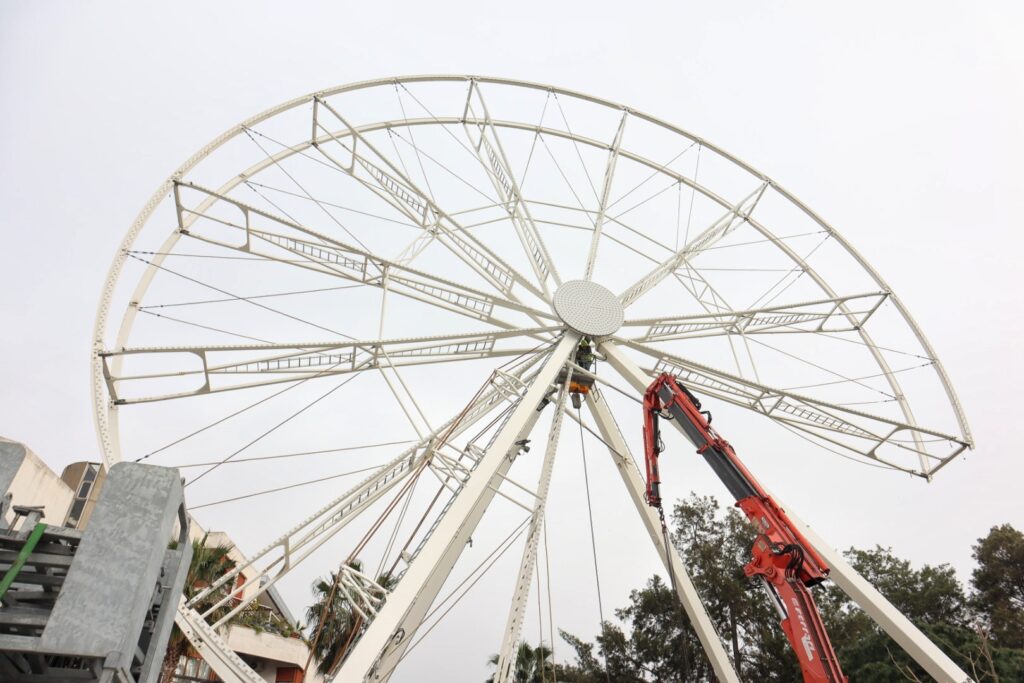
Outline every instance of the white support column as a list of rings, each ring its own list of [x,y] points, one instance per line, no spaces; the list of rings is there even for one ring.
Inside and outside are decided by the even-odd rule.
[[[940,683],[970,683],[974,681],[920,631],[916,626],[893,606],[884,596],[853,569],[836,550],[823,540],[789,508],[776,498],[777,503],[785,509],[787,514],[799,527],[816,552],[824,558],[831,568],[830,578],[921,666]],[[645,392],[651,378],[614,343],[603,343],[600,348],[611,365],[640,392]]]
[[[567,330],[510,416],[443,517],[381,609],[360,638],[333,680],[349,682],[362,681],[387,681],[409,645],[413,635],[442,587],[494,494],[492,484],[506,472],[511,464],[509,455],[524,430],[536,422],[538,405],[579,342],[580,334]]]
[[[645,483],[632,458],[629,454],[628,446],[606,402],[596,386],[587,396],[587,404],[606,443],[625,486],[641,518],[660,557],[674,577],[678,598],[695,630],[719,681],[726,683],[739,683],[739,678],[706,611],[677,550],[670,544],[666,549],[659,516],[645,501]]]
[[[567,394],[567,387],[571,379],[571,370],[560,390],[556,402],[543,463],[535,495],[534,505],[529,530],[524,548],[512,601],[496,668],[495,679],[496,683],[507,683],[512,679],[518,642],[523,622],[537,555],[538,542],[543,529],[546,502],[563,419]]]

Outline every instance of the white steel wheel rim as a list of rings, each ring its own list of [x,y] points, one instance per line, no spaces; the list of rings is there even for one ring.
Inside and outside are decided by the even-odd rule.
[[[648,370],[677,372],[697,393],[754,410],[829,447],[876,464],[929,478],[972,443],[967,423],[946,372],[922,332],[882,279],[834,229],[763,174],[701,139],[650,116],[601,99],[533,83],[469,76],[421,76],[351,84],[294,99],[234,126],[190,158],[156,192],[134,222],[111,266],[97,315],[93,352],[93,386],[97,430],[106,464],[147,455],[144,449],[122,452],[121,398],[120,386],[204,375],[202,388],[191,397],[154,403],[203,400],[227,374],[284,373],[283,386],[335,374],[312,369],[359,363],[367,341],[377,341],[367,373],[398,358],[425,358],[436,351],[450,364],[462,358],[494,359],[495,366],[530,352],[536,361],[565,327],[626,351]],[[358,283],[399,297],[402,286],[451,318],[482,321],[487,325],[455,333],[361,337],[362,347],[334,339],[295,338],[280,347],[260,340],[217,350],[208,342],[190,344],[184,332],[169,343],[133,345],[155,281],[159,290],[182,246],[197,241],[236,257],[257,253],[253,241],[288,251],[327,279],[356,259],[379,281]],[[346,229],[350,223],[326,218],[316,227],[292,220],[265,196],[286,197],[267,177],[291,178],[293,195],[314,180],[314,163],[357,182],[394,221],[412,222],[419,211],[427,227],[386,254],[349,248],[361,232],[327,234],[323,227]],[[478,152],[476,173],[458,206],[430,196],[446,169],[459,147]],[[174,353],[202,358],[207,370],[159,370],[140,380],[117,379],[125,362]],[[804,338],[845,343],[863,357],[844,368],[805,354]],[[230,210],[250,221],[245,242],[229,243],[213,238],[213,211]],[[461,280],[417,267],[444,241],[462,256]],[[783,386],[765,379],[756,355],[819,370]],[[923,420],[905,378],[920,376],[946,400],[932,411],[944,418]],[[486,236],[487,221],[466,229],[461,218],[480,206],[481,194],[491,198],[490,223],[507,228],[500,239]],[[310,110],[317,143],[297,135],[283,142],[263,130],[299,131],[284,119]],[[731,306],[719,290],[741,276],[752,291],[748,304]],[[549,247],[560,229],[586,234],[571,255]],[[536,174],[552,188],[561,174],[563,203],[534,198]],[[248,140],[264,153],[239,167],[231,167],[233,147]],[[415,400],[401,408],[420,432],[436,423]],[[527,99],[543,105],[539,120],[501,116]],[[707,361],[701,352],[715,343],[732,354],[735,367]],[[150,219],[169,207],[186,209],[180,225],[155,225]],[[207,359],[218,353],[254,353],[253,359],[218,366]],[[402,115],[376,116],[375,106],[392,111],[380,98],[392,90]],[[620,308],[593,299],[597,287],[619,296]],[[899,349],[875,339],[875,327],[899,340]],[[394,370],[388,388],[399,397],[405,384]],[[780,283],[758,297],[752,288],[780,277]],[[677,243],[687,222],[681,249],[665,246],[674,226]],[[130,258],[144,263],[132,278],[123,272]],[[116,305],[125,309],[116,330],[109,315]],[[412,146],[391,156],[383,141]],[[666,305],[633,314],[656,297]],[[354,141],[355,153],[379,170],[361,167],[348,143]],[[650,221],[640,228],[630,223],[631,212]],[[531,167],[546,149],[552,164]],[[507,346],[524,328],[530,330],[515,348]],[[657,160],[642,154],[650,148],[661,153]],[[630,258],[633,269],[613,267]],[[675,305],[689,295],[687,310]],[[513,236],[522,252],[512,255]],[[604,129],[604,137],[584,133]]]

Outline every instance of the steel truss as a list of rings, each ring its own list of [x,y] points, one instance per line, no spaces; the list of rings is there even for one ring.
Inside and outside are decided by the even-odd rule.
[[[739,680],[676,548],[667,546],[626,439],[637,416],[616,419],[606,395],[617,381],[573,362],[582,337],[596,341],[601,355],[639,398],[654,373],[671,372],[704,398],[745,408],[832,450],[878,466],[929,479],[972,443],[967,422],[945,370],[898,297],[840,234],[775,182],[716,146],[642,112],[567,90],[503,79],[455,76],[423,76],[353,84],[292,100],[235,126],[201,150],[160,187],[133,224],[111,266],[96,319],[92,371],[97,430],[106,462],[163,453],[297,387],[360,376],[378,377],[417,438],[403,453],[374,467],[372,475],[307,516],[178,609],[177,624],[224,681],[262,680],[226,645],[220,629],[305,563],[319,561],[326,545],[379,514],[355,552],[386,522],[395,526],[380,563],[393,566],[386,581],[339,559],[337,588],[360,621],[359,632],[331,675],[338,681],[387,681],[438,620],[439,595],[486,510],[497,497],[525,512],[524,543],[498,656],[496,680],[508,681],[527,609],[564,415],[570,382],[588,380],[587,408],[720,681]],[[962,682],[969,678],[810,530],[805,533],[833,568],[833,580],[938,680]],[[166,445],[124,443],[120,422],[146,409],[173,422],[175,407],[213,400],[242,402],[254,395],[263,397]],[[414,379],[431,372],[435,386],[458,382],[461,369],[489,362],[487,378],[460,412],[445,420]],[[510,476],[514,464],[548,405],[552,417],[537,485],[528,487]],[[325,324],[308,316],[322,311],[304,297],[342,289],[378,297]],[[922,372],[946,400],[945,417],[917,420],[910,403],[923,394],[904,378]],[[574,299],[568,313],[555,305],[572,272],[607,291],[614,303]],[[439,491],[402,547],[394,544],[421,478]],[[217,281],[215,267],[183,269],[190,258],[209,264],[259,263],[274,276]],[[380,317],[375,332],[349,337],[345,317]],[[226,302],[251,314],[189,317]],[[793,376],[770,377],[774,359],[791,364]],[[217,299],[193,300],[197,289],[217,291]],[[236,162],[238,143],[257,155]],[[610,311],[623,324],[600,330]],[[259,318],[259,330],[233,327]],[[241,170],[224,177],[222,160]],[[537,112],[516,105],[534,98]],[[248,293],[281,280],[279,289]],[[243,574],[248,589],[232,592]],[[123,305],[118,327],[110,316]]]

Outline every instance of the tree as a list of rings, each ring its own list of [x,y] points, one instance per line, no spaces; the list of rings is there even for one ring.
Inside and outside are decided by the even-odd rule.
[[[975,592],[972,602],[980,613],[995,645],[1010,648],[1024,648],[1024,534],[1007,523],[993,528],[973,546],[973,556],[978,564],[972,575],[972,582]]]
[[[328,578],[320,578],[312,584],[312,592],[315,601],[307,608],[306,615],[307,621],[306,628],[310,636],[310,646],[313,656],[318,660],[318,671],[325,675],[335,668],[355,642],[363,627],[362,617],[350,604],[345,591],[337,589],[339,578],[337,573],[332,572]],[[392,588],[394,581],[389,575],[381,575],[375,582],[384,589]],[[348,566],[357,571],[361,571],[362,565],[359,560],[348,561]]]
[[[192,540],[192,557],[186,578],[183,593],[189,601],[212,584],[224,574],[235,567],[235,562],[229,556],[233,546],[227,545],[207,546],[208,533],[201,538]],[[161,682],[169,683],[173,680],[179,660],[188,652],[189,643],[178,627],[174,626],[170,637],[161,668]],[[225,597],[233,587],[229,585],[225,585],[202,600],[196,607],[197,611],[204,612]],[[213,616],[218,619],[230,610],[230,606],[226,605],[218,609]]]
[[[522,641],[517,646],[512,679],[513,683],[540,683],[550,677],[549,673],[554,671],[554,664],[551,659],[552,655],[551,649],[541,644],[536,647],[531,647],[528,642]],[[498,666],[499,654],[493,654],[487,662],[492,666]],[[487,683],[492,682],[495,678],[496,674],[487,679]]]
[[[744,575],[743,566],[749,561],[756,532],[741,512],[732,505],[723,511],[715,498],[692,495],[674,506],[672,517],[674,529],[673,542],[685,558],[695,585],[703,600],[720,636],[724,639],[738,673],[753,680],[768,682],[799,680],[800,673],[787,641],[778,626],[776,613],[759,588]]]
[[[310,634],[312,653],[318,663],[318,671],[324,675],[328,674],[333,664],[349,646],[359,627],[360,617],[349,605],[344,591],[337,590],[338,574],[332,571],[328,579],[321,578],[314,582],[312,589],[314,601],[306,610],[307,628]],[[358,564],[354,568],[359,569]]]
[[[1011,527],[997,527],[974,548],[979,565],[974,575],[975,596],[969,600],[950,565],[914,567],[887,548],[850,549],[844,554],[849,563],[976,681],[1024,681],[1024,649],[1006,646],[1024,633],[1019,624],[1024,595],[1024,538]],[[715,498],[691,496],[673,508],[674,540],[742,680],[782,683],[801,679],[798,663],[778,623],[779,618],[761,591],[753,589],[743,572],[756,531],[735,508],[721,509]],[[595,642],[605,665],[595,655],[595,645],[563,632],[562,636],[577,654],[575,664],[558,668],[560,682],[579,683],[658,681],[711,681],[715,679],[698,640],[671,591],[657,575],[642,588],[631,592],[629,605],[614,612],[626,629],[605,622]],[[832,582],[826,582],[812,590],[844,671],[852,680],[885,683],[932,679]],[[989,639],[987,628],[995,632],[998,624],[1001,640]],[[975,604],[983,618],[979,629]]]

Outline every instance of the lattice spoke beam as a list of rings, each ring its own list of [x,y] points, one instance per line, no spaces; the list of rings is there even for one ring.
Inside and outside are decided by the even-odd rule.
[[[517,327],[493,314],[496,307],[523,313],[538,321],[552,319],[551,314],[516,301],[468,287],[399,262],[380,257],[364,249],[353,246],[299,224],[289,219],[261,210],[217,192],[190,183],[174,185],[179,221],[179,231],[193,238],[221,247],[308,269],[358,283],[383,288],[386,282],[389,291],[459,314],[506,328]],[[237,223],[211,213],[211,204],[206,202],[194,209],[186,207],[181,202],[181,188],[197,191],[224,204],[239,209],[241,221]],[[216,238],[206,226],[197,222],[201,218],[210,221],[210,227],[225,231],[238,238],[230,242],[219,234]],[[273,229],[256,226],[256,222],[269,224]],[[299,256],[299,264],[287,257]]]
[[[318,377],[324,377],[361,372],[366,370],[523,355],[531,350],[527,348],[497,348],[496,343],[504,339],[533,337],[556,332],[559,328],[551,327],[484,333],[471,333],[428,337],[357,341],[200,346],[141,347],[104,352],[105,376],[111,398],[118,406],[260,387]],[[200,387],[187,391],[131,397],[122,396],[120,383],[143,382],[190,377],[201,380]],[[113,360],[128,356],[179,361],[183,369],[116,377],[112,372]],[[230,377],[259,377],[255,381],[231,383],[224,380]],[[227,354],[231,362],[212,362],[218,354]]]
[[[600,345],[608,360],[620,373],[636,364],[624,354],[623,347],[631,348],[655,359],[655,365],[647,374],[648,380],[663,372],[669,372],[679,377],[683,384],[700,394],[728,402],[767,416],[778,422],[853,453],[918,476],[928,476],[926,472],[893,459],[891,452],[881,453],[880,448],[887,445],[914,455],[938,461],[950,456],[918,451],[915,443],[906,443],[906,437],[920,436],[947,443],[950,450],[958,452],[969,446],[958,437],[891,418],[872,414],[772,387],[661,351],[637,342],[618,338]]]
[[[332,163],[366,187],[404,216],[432,235],[505,296],[514,298],[513,287],[518,284],[540,298],[544,298],[544,292],[469,233],[439,206],[396,166],[376,149],[359,130],[354,127],[327,102],[317,96],[313,101],[312,134],[313,146]],[[338,122],[348,131],[348,136],[340,136],[331,131],[337,130]],[[330,143],[318,142],[317,137],[322,131],[331,139]],[[336,124],[332,126],[325,121],[332,118]]]
[[[523,200],[519,185],[506,156],[496,128],[492,120],[478,82],[471,79],[464,112],[464,127],[481,164],[507,212],[541,287],[549,299],[552,292],[561,282],[556,267],[534,222],[528,206]]]
[[[667,317],[627,320],[623,326],[647,328],[631,341],[639,342],[666,341],[699,337],[730,335],[806,333],[832,333],[854,331],[862,327],[888,297],[888,293],[878,292],[831,298],[793,304],[736,311]],[[843,304],[854,306],[849,314],[842,309]]]
[[[519,641],[537,556],[538,543],[543,530],[545,508],[566,405],[567,391],[572,375],[571,367],[560,389],[556,400],[544,458],[534,498],[532,513],[508,616],[495,673],[495,683],[508,683],[514,679],[514,668]]]
[[[584,279],[591,280],[595,266],[600,238],[603,230],[616,166],[621,149],[622,140],[629,114],[629,110],[624,110],[618,127],[609,151],[603,182],[602,190],[585,268]]]

